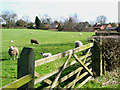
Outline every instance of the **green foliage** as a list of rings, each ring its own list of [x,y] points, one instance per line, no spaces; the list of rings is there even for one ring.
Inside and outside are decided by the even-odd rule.
[[[36,16],[35,21],[36,27],[37,29],[40,28],[41,22],[39,18],[37,17],[39,16]]]
[[[17,14],[11,11],[6,11],[2,12],[2,14],[0,16],[3,22],[5,22],[5,23],[7,27],[7,28],[15,26],[15,21],[17,18]]]
[[[57,28],[59,32],[60,31],[64,29],[63,28],[62,24],[59,23]]]
[[[111,23],[112,28],[113,27],[117,27],[117,24],[115,23]]]
[[[16,26],[21,26],[25,27],[27,24],[24,20],[20,19],[18,21],[17,19]]]

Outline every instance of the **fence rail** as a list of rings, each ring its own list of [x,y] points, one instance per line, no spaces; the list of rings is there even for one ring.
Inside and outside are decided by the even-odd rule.
[[[68,79],[75,75],[77,76],[72,80],[72,81],[62,88],[74,88],[77,82],[83,78],[87,75],[89,75],[89,77],[87,78],[77,86],[79,88],[87,82],[93,75],[92,69],[96,72],[96,70],[100,69],[101,67],[100,60],[95,61],[96,60],[93,60],[91,62],[91,59],[97,59],[95,58],[93,58],[97,55],[92,55],[96,53],[93,47],[96,47],[95,43],[91,43],[84,45],[84,46],[69,50],[62,53],[57,54],[50,57],[45,58],[41,59],[38,60],[33,63],[35,57],[33,49],[29,48],[23,48],[22,52],[18,61],[18,77],[19,79],[3,87],[2,86],[2,90],[4,88],[34,88],[34,85],[42,81],[43,81],[49,85],[45,88],[54,88],[59,85],[59,84],[64,82]],[[40,75],[38,72],[34,71],[34,68],[41,65],[54,61],[61,58],[65,57],[68,56],[64,63],[61,67],[56,69],[56,70],[49,73],[45,75]],[[79,63],[81,66],[78,68],[69,73],[61,78],[60,79],[61,74],[64,70],[72,65],[77,64],[75,63]],[[79,59],[76,53],[87,49],[89,49],[85,56],[81,56]],[[56,73],[57,75],[53,81],[50,80],[49,77],[55,75]],[[71,62],[68,63],[68,62],[72,56],[73,56],[75,60]],[[94,66],[99,64],[98,63],[100,64],[98,67],[98,69],[93,69],[93,68],[97,66]],[[90,68],[88,67],[91,63],[93,66]],[[27,66],[27,68],[23,73],[23,69],[26,68]],[[91,48],[93,48],[92,53],[90,51]],[[86,71],[82,73],[83,68]],[[87,61],[89,58],[90,60],[86,63],[86,59]],[[102,72],[100,72],[98,73],[95,74],[98,74]],[[100,49],[101,50],[100,48],[98,51],[98,53]],[[100,54],[99,52],[99,55],[96,56],[99,56]],[[100,58],[96,58],[98,59],[100,59]],[[93,65],[93,61],[94,61],[94,63]],[[35,75],[36,79],[34,77]]]
[[[85,45],[81,47],[80,47],[66,51],[62,53],[57,54],[50,57],[45,58],[37,60],[36,62],[35,60],[35,67],[36,67],[43,64],[56,60],[60,58],[62,58],[69,55],[70,51],[72,50],[72,54],[75,53],[79,52],[86,49],[91,48],[93,45],[93,43],[88,43],[90,44]]]
[[[18,88],[32,80],[33,76],[33,74],[29,74],[25,76],[24,76],[21,78],[3,87],[1,88]]]

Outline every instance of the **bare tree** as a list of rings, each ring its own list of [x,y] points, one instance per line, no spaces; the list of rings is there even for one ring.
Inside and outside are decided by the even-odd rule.
[[[32,22],[30,20],[32,19],[28,16],[22,16],[22,20],[23,20],[28,23]]]
[[[64,30],[75,30],[75,26],[77,25],[76,19],[73,17],[69,17],[69,18],[65,20],[64,25]]]
[[[107,18],[103,15],[99,16],[98,16],[96,20],[97,22],[101,24],[105,24],[107,20]]]
[[[2,14],[0,16],[2,20],[3,24],[4,22],[8,28],[14,26],[15,26],[15,21],[17,18],[17,14],[11,11],[6,11],[2,12]]]

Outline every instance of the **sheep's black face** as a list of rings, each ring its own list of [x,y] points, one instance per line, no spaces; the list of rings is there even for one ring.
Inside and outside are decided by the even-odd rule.
[[[41,55],[43,55],[43,52],[41,52]]]
[[[9,50],[12,51],[13,51],[13,47],[11,46]]]

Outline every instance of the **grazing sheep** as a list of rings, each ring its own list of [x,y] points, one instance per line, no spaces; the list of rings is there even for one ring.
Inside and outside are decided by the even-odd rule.
[[[97,30],[95,30],[95,33],[97,33]]]
[[[83,43],[80,41],[76,41],[75,44],[75,48],[83,46]],[[83,51],[83,55],[85,55],[88,51],[90,49],[87,49]]]
[[[75,48],[83,46],[83,43],[82,42],[77,40],[75,43]]]
[[[17,47],[15,46],[8,46],[10,47],[8,52],[10,56],[10,60],[12,60],[12,56],[14,56],[14,61],[15,59],[15,54],[18,60],[18,56],[19,52]]]
[[[31,39],[31,44],[36,43],[34,44],[39,44],[37,40],[33,39]]]
[[[53,55],[50,53],[45,53],[41,52],[41,54],[43,58],[48,57]]]
[[[82,33],[80,33],[79,36],[82,36]]]
[[[33,32],[30,32],[30,34],[33,34]]]
[[[13,43],[13,40],[11,40],[10,43]]]

